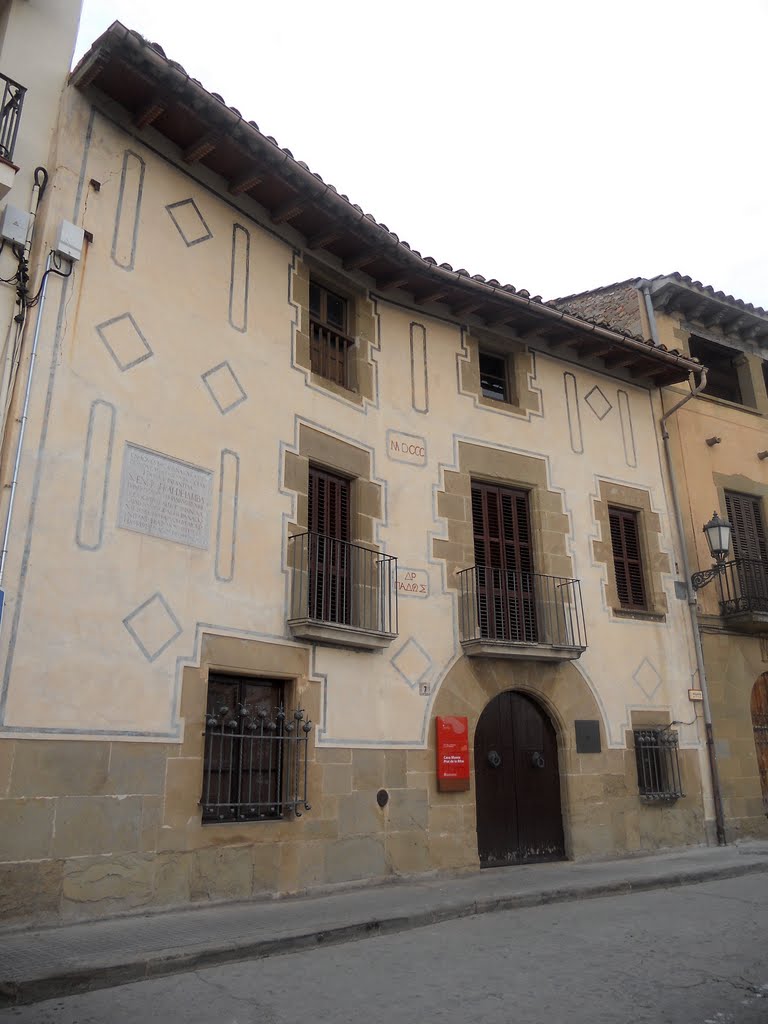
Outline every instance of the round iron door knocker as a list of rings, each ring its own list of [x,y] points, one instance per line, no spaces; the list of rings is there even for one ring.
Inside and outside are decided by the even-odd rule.
[[[502,763],[502,759],[500,754],[495,750],[491,750],[487,755],[489,764],[494,768],[500,767]]]
[[[544,758],[542,754],[535,750],[532,754],[531,762],[533,767],[539,769],[544,768],[545,764]]]

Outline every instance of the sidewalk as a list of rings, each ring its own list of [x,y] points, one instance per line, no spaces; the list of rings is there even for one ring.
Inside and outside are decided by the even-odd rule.
[[[33,930],[0,932],[0,1007],[22,1004],[228,962],[278,954],[380,934],[397,932],[475,914],[681,885],[757,872],[768,872],[768,842],[753,841],[723,848],[698,848],[638,858],[595,863],[558,863],[494,869],[451,877],[444,876],[416,881],[398,881],[321,895],[245,903],[196,906],[152,914]]]

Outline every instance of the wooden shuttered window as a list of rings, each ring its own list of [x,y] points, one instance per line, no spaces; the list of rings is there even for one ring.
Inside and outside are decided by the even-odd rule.
[[[491,639],[536,643],[537,635],[534,594],[533,563],[528,496],[526,492],[477,483],[472,483],[473,536],[477,578],[479,627],[483,636]]]
[[[312,280],[310,284],[310,364],[313,372],[346,388],[350,387],[348,367],[348,349],[352,343],[348,335],[348,301]]]
[[[643,610],[647,608],[639,532],[639,517],[637,512],[609,506],[609,519],[616,584],[619,602],[622,608]]]
[[[725,491],[726,514],[733,527],[732,536],[733,556],[738,559],[755,559],[768,562],[768,549],[760,498],[753,495]]]
[[[312,617],[320,621],[349,624],[351,620],[351,565],[349,541],[350,537],[350,481],[315,467],[309,469],[308,511],[310,578],[310,612]]]

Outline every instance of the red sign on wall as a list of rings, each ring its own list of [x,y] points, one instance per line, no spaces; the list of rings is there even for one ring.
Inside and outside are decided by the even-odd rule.
[[[438,791],[465,791],[470,789],[470,774],[468,732],[468,719],[463,716],[436,716],[437,742],[437,771]]]

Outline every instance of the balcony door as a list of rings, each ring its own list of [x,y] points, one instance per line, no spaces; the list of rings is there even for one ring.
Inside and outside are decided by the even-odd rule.
[[[733,554],[737,563],[735,575],[739,591],[737,609],[745,611],[768,611],[768,548],[760,498],[753,495],[725,491],[726,514],[733,527],[732,538]]]
[[[310,586],[310,616],[317,620],[349,625],[351,619],[350,541],[350,481],[315,467],[310,467],[309,474],[308,509]]]
[[[475,564],[477,569],[478,620],[482,637],[498,641],[534,643],[538,640],[533,583],[533,561],[528,494],[524,491],[478,483],[472,483],[472,506]]]

